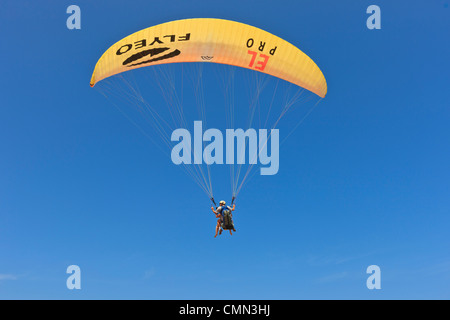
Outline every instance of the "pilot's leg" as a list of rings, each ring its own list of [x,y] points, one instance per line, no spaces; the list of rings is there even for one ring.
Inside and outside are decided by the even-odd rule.
[[[214,237],[217,237],[219,230],[220,226],[219,221],[216,226],[216,232]]]

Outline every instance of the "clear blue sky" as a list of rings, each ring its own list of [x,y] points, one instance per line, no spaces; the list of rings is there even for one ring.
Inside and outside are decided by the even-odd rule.
[[[450,13],[447,0],[419,1],[170,1],[0,1],[1,61],[0,89],[0,295],[1,299],[28,298],[59,299],[351,299],[450,299],[450,136],[449,45]],[[223,18],[254,25],[286,39],[312,56],[326,75],[330,93],[281,147],[279,172],[276,176],[252,179],[237,201],[236,220],[237,234],[213,239],[215,221],[207,198],[195,184],[164,155],[96,90],[88,87],[92,70],[101,53],[116,41],[133,32],[162,22],[193,17]],[[66,288],[66,268],[73,263],[82,269],[82,291],[71,291]],[[73,3],[82,7],[82,30],[66,29],[66,8]],[[382,30],[366,29],[366,8],[373,3],[382,7]],[[366,267],[378,264],[382,273],[382,290],[371,291],[366,288]]]

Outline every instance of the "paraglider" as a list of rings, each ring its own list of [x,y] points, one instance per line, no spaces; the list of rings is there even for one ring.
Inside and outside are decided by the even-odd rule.
[[[258,28],[238,22],[220,19],[202,18],[195,18],[168,22],[144,29],[128,36],[111,46],[102,56],[97,63],[91,78],[91,86],[104,79],[113,75],[138,68],[154,65],[184,62],[209,62],[233,65],[262,72],[282,79],[304,88],[323,98],[327,91],[326,81],[320,69],[307,55],[290,43],[278,37]]]
[[[124,81],[125,85],[104,93],[105,96],[117,94],[136,107],[139,116],[152,125],[167,146],[171,147],[170,132],[187,126],[186,116],[193,110],[185,110],[183,95],[186,86],[185,75],[193,81],[191,93],[195,94],[197,111],[206,128],[206,110],[204,99],[202,68],[198,68],[197,76],[185,70],[184,63],[210,63],[228,66],[232,71],[217,72],[223,78],[224,98],[227,114],[227,128],[233,128],[234,120],[243,118],[243,110],[248,109],[248,122],[244,132],[251,132],[250,127],[256,115],[267,114],[265,125],[272,111],[273,102],[278,92],[278,78],[297,88],[297,92],[290,98],[285,94],[281,110],[271,126],[273,130],[295,103],[304,99],[303,92],[306,90],[322,98],[327,94],[327,85],[324,75],[314,61],[294,45],[268,32],[249,25],[229,20],[206,18],[195,18],[167,22],[138,31],[117,42],[104,52],[96,64],[90,83],[92,88],[99,82],[115,75]],[[263,74],[277,79],[277,85],[274,90],[272,99],[263,112],[260,100],[265,83],[255,76],[256,82],[254,93],[247,108],[239,109],[239,117],[236,116],[234,98],[234,70],[232,66],[248,69],[254,74]],[[250,161],[246,172],[240,172],[244,163],[239,158],[236,164],[233,160],[230,165],[230,177],[232,188],[232,208],[221,202],[219,207],[212,209],[218,219],[216,232],[224,230],[235,231],[231,212],[235,210],[234,200],[249,177],[250,171],[255,163]],[[167,104],[168,117],[162,114],[166,111],[159,107],[155,107],[144,98],[144,91],[135,86],[135,82],[124,79],[124,74],[128,71],[150,66],[154,74],[152,81],[156,81]],[[210,167],[214,161],[203,163],[194,159],[201,159],[202,154],[193,153],[194,161],[179,161],[174,163],[185,168],[187,172],[204,191],[215,205],[213,194]],[[267,155],[267,138],[262,145],[252,149],[257,156]],[[169,72],[161,67],[181,65],[175,72]],[[184,149],[181,143],[179,149],[189,153],[191,149],[188,143]],[[271,134],[278,139],[278,131],[270,130]],[[278,173],[278,163],[275,164],[273,174]],[[199,141],[199,146],[209,140],[203,139]],[[298,123],[294,128],[310,113],[312,108]],[[242,149],[237,149],[237,155],[241,154]],[[185,158],[190,159],[190,155],[182,154]],[[264,129],[259,129],[262,133],[270,131]],[[175,80],[175,76],[179,76],[181,81]],[[246,141],[244,137],[244,158]],[[142,131],[137,122],[132,120]]]
[[[212,207],[211,208],[213,212],[216,216],[218,219],[216,227],[216,232],[214,237],[217,237],[218,233],[221,234],[223,230],[229,230],[230,234],[231,235],[232,235],[232,231],[236,232],[236,230],[234,226],[233,219],[232,211],[235,211],[236,206],[233,202],[232,207],[228,206],[226,206],[226,202],[222,199],[219,203],[219,207],[216,208]]]

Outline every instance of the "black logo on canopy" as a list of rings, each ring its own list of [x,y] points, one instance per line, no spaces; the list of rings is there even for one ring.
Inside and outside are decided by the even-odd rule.
[[[142,51],[138,53],[132,55],[126,59],[123,63],[123,65],[128,67],[132,67],[153,62],[172,58],[179,55],[181,53],[177,48],[173,51],[166,53],[165,52],[171,48],[166,47],[161,48],[154,48]],[[143,58],[148,56],[153,58],[142,61],[138,61]]]

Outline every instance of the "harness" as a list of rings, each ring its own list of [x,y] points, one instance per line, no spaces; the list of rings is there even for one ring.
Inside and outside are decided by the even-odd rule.
[[[224,230],[233,229],[234,227],[231,215],[231,208],[227,206],[223,206],[220,211],[221,219],[221,226]]]

